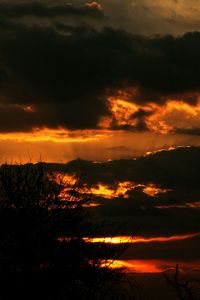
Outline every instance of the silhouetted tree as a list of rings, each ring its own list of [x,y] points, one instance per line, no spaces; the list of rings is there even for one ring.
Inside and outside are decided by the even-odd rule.
[[[176,292],[177,295],[180,300],[195,300],[199,299],[200,293],[200,284],[199,280],[194,279],[190,279],[184,280],[180,278],[180,272],[178,264],[177,263],[174,276],[172,277],[167,274],[163,274],[166,279],[169,285],[173,287],[173,288]],[[198,292],[198,296],[197,294]]]
[[[10,166],[4,165],[0,167],[0,299],[44,299],[52,300],[77,299],[126,299],[127,295],[124,288],[123,275],[120,271],[112,270],[106,265],[102,266],[102,260],[106,261],[118,254],[119,250],[86,242],[83,237],[87,236],[90,224],[82,205],[87,200],[79,194],[76,188],[68,189],[62,179],[55,179],[53,174],[49,175],[44,169],[44,165],[41,163],[36,165],[31,164]]]

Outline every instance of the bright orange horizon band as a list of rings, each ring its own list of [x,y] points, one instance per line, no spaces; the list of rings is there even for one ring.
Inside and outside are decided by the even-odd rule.
[[[200,236],[200,233],[191,233],[193,234],[176,235],[172,236],[160,237],[154,237],[128,236],[123,236],[105,237],[85,238],[85,241],[92,243],[101,243],[120,244],[127,244],[142,243],[161,242],[165,242],[178,241],[193,238],[199,236]]]

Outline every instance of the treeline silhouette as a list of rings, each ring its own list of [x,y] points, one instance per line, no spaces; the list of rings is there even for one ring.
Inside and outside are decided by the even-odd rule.
[[[179,267],[179,266],[177,263],[174,274],[173,276],[169,276],[166,272],[164,275],[165,278],[168,284],[175,290],[177,297],[177,299],[184,300],[195,300],[200,299],[200,280],[195,278],[188,278],[185,280],[182,279],[180,275],[181,275]]]
[[[124,287],[125,278],[122,271],[110,269],[107,263],[110,258],[115,259],[121,250],[104,245],[88,243],[83,239],[91,229],[90,221],[82,205],[88,200],[78,194],[75,188],[71,190],[67,189],[61,176],[60,180],[55,180],[54,175],[46,172],[43,163],[35,165],[30,164],[24,165],[1,165],[0,170],[0,299],[19,299],[23,300],[42,299],[54,300],[75,299],[131,299]]]

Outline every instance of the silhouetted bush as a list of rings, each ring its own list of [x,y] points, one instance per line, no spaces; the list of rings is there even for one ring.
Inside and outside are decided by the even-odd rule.
[[[87,200],[78,194],[75,188],[71,190],[67,189],[62,180],[55,180],[54,176],[45,172],[43,164],[14,165],[4,165],[0,167],[0,299],[4,300],[11,299],[50,299],[54,300],[67,299],[123,299],[127,296],[123,286],[123,275],[120,271],[112,270],[106,266],[102,267],[101,262],[115,256],[117,250],[109,249],[109,247],[88,243],[82,238],[87,235],[89,227],[89,221],[82,205]]]

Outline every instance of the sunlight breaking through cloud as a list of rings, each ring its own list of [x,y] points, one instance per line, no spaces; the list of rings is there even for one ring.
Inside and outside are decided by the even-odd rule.
[[[98,243],[117,244],[127,244],[142,243],[165,242],[179,241],[192,238],[195,237],[200,236],[200,233],[191,233],[193,234],[178,235],[168,236],[162,237],[164,236],[158,237],[153,237],[127,236],[122,236],[106,237],[86,238],[84,239],[88,242],[93,243]]]

